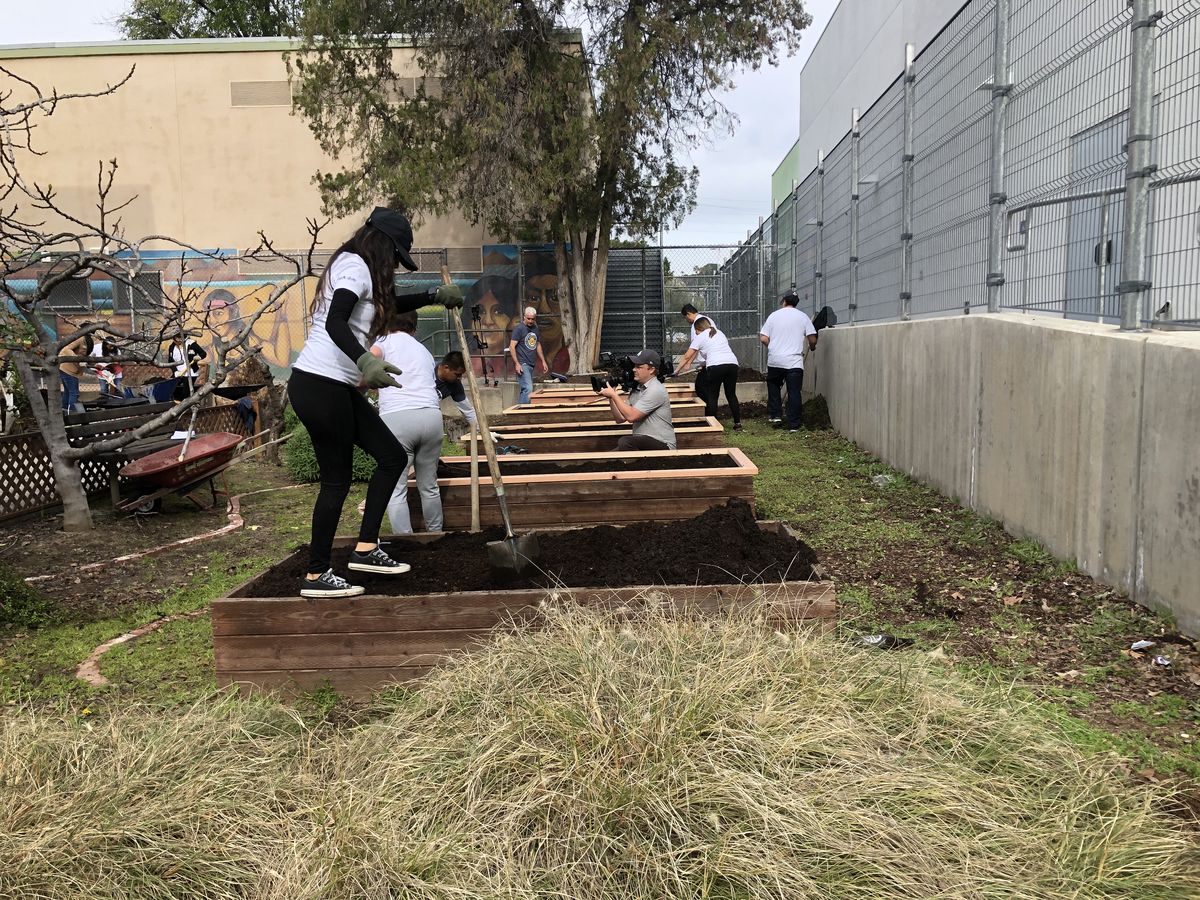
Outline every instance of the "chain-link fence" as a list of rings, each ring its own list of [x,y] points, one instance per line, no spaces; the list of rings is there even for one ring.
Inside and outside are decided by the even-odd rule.
[[[1116,323],[1128,309],[1126,324],[1200,326],[1200,0],[1133,0],[1128,4],[1048,0],[971,0],[908,65],[867,111],[845,110],[849,131],[775,210],[774,214],[723,267],[736,279],[742,259],[763,253],[764,295],[776,297],[792,285],[809,312],[829,305],[844,324],[1004,307]]]

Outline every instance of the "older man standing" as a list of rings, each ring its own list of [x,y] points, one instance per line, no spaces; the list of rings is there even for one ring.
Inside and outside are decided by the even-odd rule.
[[[617,449],[621,451],[636,450],[676,450],[676,439],[671,416],[669,395],[659,376],[662,366],[660,354],[653,350],[646,349],[628,358],[633,364],[633,372],[636,383],[627,400],[622,399],[617,388],[609,386],[599,392],[609,400],[615,422],[633,424],[632,433],[619,438]]]
[[[781,388],[787,384],[787,429],[793,434],[802,426],[802,405],[801,394],[804,369],[803,351],[806,343],[810,350],[816,350],[817,334],[810,317],[798,308],[799,300],[795,293],[790,291],[781,298],[781,307],[769,316],[760,330],[759,339],[768,350],[767,391],[769,421],[779,427],[783,426],[781,415]]]
[[[540,362],[545,371],[549,371],[542,349],[540,332],[537,323],[537,310],[530,305],[524,309],[522,323],[513,330],[509,345],[509,353],[513,361],[520,385],[518,404],[525,404],[529,402],[537,363]]]

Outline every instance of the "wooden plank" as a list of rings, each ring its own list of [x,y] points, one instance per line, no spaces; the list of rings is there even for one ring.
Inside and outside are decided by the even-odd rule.
[[[217,684],[223,687],[233,685],[244,696],[263,691],[274,692],[284,696],[292,696],[328,686],[338,693],[347,697],[363,696],[393,685],[419,680],[433,670],[434,666],[408,666],[404,667],[368,667],[333,669],[297,669],[286,671],[248,671],[233,673],[217,672]]]
[[[399,597],[372,595],[328,600],[295,598],[223,598],[212,602],[213,636],[248,635],[362,633],[396,631],[430,631],[487,628],[513,619],[523,621],[538,614],[538,605],[553,593],[563,600],[586,606],[606,607],[636,605],[649,594],[668,597],[681,610],[707,614],[756,603],[766,603],[773,616],[819,618],[836,615],[833,584],[826,582],[788,582],[780,584],[746,585],[643,586],[612,588],[521,589],[505,591],[467,592]]]
[[[217,670],[224,672],[251,670],[281,670],[301,668],[401,667],[419,665],[435,665],[449,653],[478,648],[494,636],[492,629],[460,630],[268,635],[226,635],[218,642],[214,641],[214,657]]]
[[[669,497],[687,498],[745,494],[752,491],[753,477],[738,470],[728,470],[730,474],[708,477],[692,474],[686,477],[671,479],[598,479],[586,481],[531,483],[527,481],[511,484],[505,478],[505,491],[510,504],[523,503],[556,502],[586,498],[590,500],[629,500],[642,498]],[[461,479],[440,480],[443,506],[465,505],[469,503],[469,487],[459,483]],[[495,498],[493,484],[481,484],[481,498]]]
[[[173,401],[155,404],[149,404],[90,411],[83,413],[77,413],[64,417],[64,421],[69,434],[72,430],[71,426],[125,418],[138,419],[149,419],[173,407]]]
[[[493,431],[503,435],[538,435],[599,431],[619,434],[628,431],[631,426],[626,423],[618,423],[610,421],[589,421],[587,422],[561,422],[525,425],[503,425],[489,426]],[[723,431],[722,423],[714,417],[689,417],[673,421],[676,430],[709,427]]]
[[[555,422],[614,421],[607,401],[602,405],[574,405],[527,407],[510,407],[495,419],[496,424],[510,425],[519,424],[542,424]],[[704,404],[697,400],[684,400],[671,402],[672,418],[702,417],[704,413]]]
[[[542,435],[523,435],[519,434],[501,435],[500,446],[513,445],[533,453],[552,452],[583,452],[615,449],[621,436],[626,431],[613,433],[553,433]],[[676,429],[676,441],[678,449],[718,448],[724,445],[724,432],[705,429],[688,430]]]
[[[723,505],[730,497],[721,496],[689,500],[667,498],[583,503],[573,502],[509,505],[513,528],[528,530],[565,525],[578,525],[627,524],[642,521],[655,521],[664,522],[692,518],[710,508]],[[464,507],[456,506],[444,509],[444,527],[450,530],[466,530],[469,526],[469,516]],[[502,524],[497,504],[481,504],[481,523],[484,527]],[[743,499],[753,507],[752,497],[744,495]]]

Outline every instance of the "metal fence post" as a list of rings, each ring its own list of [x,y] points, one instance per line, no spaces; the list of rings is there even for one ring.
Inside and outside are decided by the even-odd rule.
[[[991,159],[989,183],[989,217],[988,268],[986,280],[989,313],[1000,312],[1000,289],[1005,282],[1002,264],[1004,220],[1007,196],[1004,190],[1005,174],[1004,160],[1006,149],[1006,113],[1012,85],[1009,80],[1010,26],[1010,0],[996,0],[995,23],[994,69],[991,87],[992,96],[991,135]]]
[[[827,305],[826,301],[824,275],[825,262],[824,255],[824,225],[825,199],[824,183],[825,179],[824,156],[824,151],[819,149],[818,154],[817,179],[817,239],[816,268],[814,274],[814,294],[818,304],[818,311]]]
[[[1150,160],[1153,122],[1153,81],[1155,61],[1155,29],[1163,13],[1151,9],[1153,0],[1128,0],[1132,10],[1130,96],[1128,120],[1127,159],[1122,267],[1122,281],[1116,288],[1121,297],[1121,330],[1135,330],[1139,327],[1143,303],[1151,287],[1146,264],[1146,247],[1149,224],[1149,179],[1155,168]]]
[[[790,288],[794,291],[797,285],[798,229],[799,225],[798,220],[798,194],[795,179],[792,179],[792,189],[791,193],[792,205],[792,236],[791,240],[792,250],[792,270]]]
[[[905,43],[905,71],[903,89],[902,213],[901,244],[900,318],[906,321],[911,318],[912,281],[913,199],[913,171],[915,158],[913,140],[913,115],[915,84],[915,49],[913,43]]]
[[[851,191],[849,250],[849,324],[854,325],[856,321],[858,278],[859,201],[860,149],[859,110],[855,107],[852,111],[852,125],[850,151],[850,171]]]

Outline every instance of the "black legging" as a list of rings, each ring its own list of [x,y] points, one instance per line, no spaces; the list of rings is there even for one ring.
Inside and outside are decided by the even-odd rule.
[[[331,549],[343,506],[351,485],[354,446],[358,445],[376,460],[377,467],[369,483],[359,535],[359,542],[376,543],[387,503],[407,463],[407,454],[376,411],[356,387],[293,369],[289,382],[289,397],[296,414],[309,433],[320,472],[320,488],[312,516],[309,574],[322,574],[331,567]]]
[[[705,416],[716,416],[720,390],[723,386],[734,424],[740,424],[740,405],[736,393],[736,386],[739,366],[735,364],[724,364],[715,366],[707,366],[702,373],[704,380],[703,391],[697,390],[698,395],[705,401]]]

